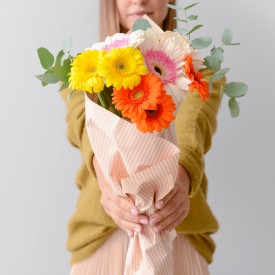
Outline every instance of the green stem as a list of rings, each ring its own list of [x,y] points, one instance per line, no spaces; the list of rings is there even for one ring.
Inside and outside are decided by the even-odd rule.
[[[112,91],[113,91],[112,87],[106,88],[108,87],[104,87],[103,93],[106,100],[107,100],[109,107],[111,107],[112,111],[113,111],[113,113],[120,117],[122,117],[121,112],[117,110],[112,102]]]
[[[103,94],[102,95],[103,90],[102,92],[98,93],[98,98],[100,102],[100,104],[103,108],[108,109],[109,106],[107,104]]]

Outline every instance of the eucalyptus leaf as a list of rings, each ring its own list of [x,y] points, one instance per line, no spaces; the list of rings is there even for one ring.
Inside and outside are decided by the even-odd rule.
[[[63,82],[59,90],[59,92],[67,88],[68,88],[69,84],[68,82]]]
[[[185,11],[189,9],[190,9],[200,3],[198,2],[193,4],[192,4],[185,7],[184,8]]]
[[[248,89],[248,85],[242,82],[230,82],[225,85],[224,92],[228,97],[236,98],[241,97],[245,95]]]
[[[186,34],[188,35],[199,29],[205,25],[202,24],[200,24],[195,26]]]
[[[230,111],[232,117],[238,117],[240,113],[240,110],[238,102],[234,99],[236,98],[230,98],[228,104]]]
[[[149,28],[151,28],[151,26],[148,20],[141,18],[140,18],[136,20],[132,28],[132,31],[142,30],[145,31]]]
[[[69,53],[71,49],[72,45],[72,36],[68,36],[64,42],[63,46],[63,50],[64,54]]]
[[[48,49],[42,47],[37,49],[38,56],[41,64],[44,69],[47,70],[51,68],[54,62],[54,57]]]
[[[199,49],[200,50],[208,47],[212,42],[212,38],[207,36],[203,37],[202,37],[192,40],[192,45],[195,49]]]
[[[54,70],[56,75],[59,79],[61,81],[64,83],[69,82],[69,74],[71,70],[71,62],[70,58],[64,60],[63,65],[61,61],[63,55],[63,51],[60,51],[57,56],[56,58],[56,62],[54,68]]]
[[[211,81],[214,82],[215,82],[223,78],[230,69],[228,68],[225,68],[221,69],[214,74],[212,76]]]
[[[198,19],[198,15],[189,15],[187,18],[188,21],[193,21]]]
[[[223,41],[224,45],[230,45],[230,42],[231,44],[233,38],[233,34],[230,29],[225,29],[223,32],[222,39],[222,43]]]
[[[55,74],[56,73],[48,73],[46,72],[45,74],[39,75],[34,76],[43,82],[50,84],[53,84],[58,82],[59,80]]]
[[[69,53],[65,53],[61,58],[61,66],[65,65],[64,64],[64,61],[70,57],[70,54]]]
[[[186,35],[188,31],[186,28],[177,28],[173,30],[176,32],[177,32],[182,35]]]
[[[44,87],[48,85],[48,83],[41,81],[42,86]]]
[[[219,48],[214,48],[210,51],[212,52],[211,55],[213,57],[217,59],[221,64],[224,60],[224,56],[222,48],[218,47]]]
[[[205,64],[207,68],[215,70],[218,70],[216,71],[220,70],[221,65],[219,61],[216,57],[211,56],[207,56],[204,60],[205,60]]]
[[[181,22],[188,23],[188,20],[182,19],[178,17],[174,17],[174,19]]]
[[[241,44],[239,43],[230,43],[229,45],[233,46],[237,46]]]

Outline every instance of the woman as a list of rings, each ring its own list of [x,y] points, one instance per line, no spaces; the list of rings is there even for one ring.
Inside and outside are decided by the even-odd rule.
[[[217,222],[206,202],[207,182],[204,172],[204,154],[210,149],[212,136],[216,128],[216,116],[219,106],[219,85],[216,85],[209,100],[203,102],[196,93],[189,94],[181,106],[176,119],[176,124],[180,153],[179,171],[175,187],[162,201],[156,202],[156,206],[159,210],[149,218],[139,213],[134,204],[125,199],[114,195],[102,175],[101,170],[93,154],[85,127],[84,93],[76,93],[67,104],[68,112],[67,118],[68,126],[67,134],[70,142],[81,151],[83,163],[75,179],[80,191],[77,208],[68,225],[69,233],[67,247],[72,253],[72,263],[71,275],[98,274],[123,274],[126,254],[130,236],[132,237],[134,231],[138,233],[142,232],[142,225],[150,223],[156,232],[168,232],[175,228],[178,234],[174,242],[174,274],[198,274],[203,275],[208,273],[208,265],[211,261],[215,246],[210,234],[216,232],[218,228]],[[101,40],[117,32],[127,32],[138,17],[146,14],[165,30],[172,30],[175,26],[174,11],[167,8],[167,4],[174,1],[162,0],[100,0],[100,32]],[[66,90],[61,93],[65,100],[70,91]],[[212,72],[204,71],[205,76],[209,78]]]

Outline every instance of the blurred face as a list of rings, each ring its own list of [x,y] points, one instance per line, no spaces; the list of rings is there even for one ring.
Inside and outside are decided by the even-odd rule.
[[[167,15],[168,9],[167,4],[172,0],[116,0],[116,4],[119,17],[119,21],[123,32],[127,32],[132,26],[134,22],[145,14],[147,15],[155,22],[161,27],[162,27],[163,22]]]

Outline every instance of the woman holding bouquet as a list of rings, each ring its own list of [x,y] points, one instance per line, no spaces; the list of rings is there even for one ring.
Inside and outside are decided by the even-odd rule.
[[[76,179],[80,192],[77,208],[68,225],[69,233],[67,248],[72,252],[71,269],[71,275],[87,275],[92,274],[123,275],[129,241],[135,234],[142,234],[143,226],[150,224],[155,232],[161,234],[168,234],[171,230],[176,229],[177,235],[173,243],[174,274],[191,275],[196,274],[201,275],[208,274],[208,264],[211,263],[215,247],[214,243],[210,236],[218,230],[218,224],[207,203],[207,181],[204,171],[204,154],[210,149],[212,136],[216,129],[216,116],[220,104],[219,85],[214,85],[212,94],[207,100],[203,101],[197,92],[189,93],[179,108],[176,119],[176,126],[178,145],[180,150],[178,172],[175,187],[161,200],[154,203],[158,210],[151,216],[142,215],[130,200],[115,195],[104,178],[102,170],[93,154],[85,126],[85,114],[84,93],[75,93],[67,103],[68,138],[72,145],[80,149],[83,162]],[[166,8],[168,4],[176,1],[160,0],[100,0],[100,34],[101,40],[118,32],[128,33],[136,19],[146,14],[164,30],[172,30],[176,27],[175,14],[174,10]],[[206,79],[212,75],[210,71],[204,70],[203,74]],[[64,90],[61,95],[66,99],[70,90]],[[200,81],[194,86],[198,90],[202,89]]]

